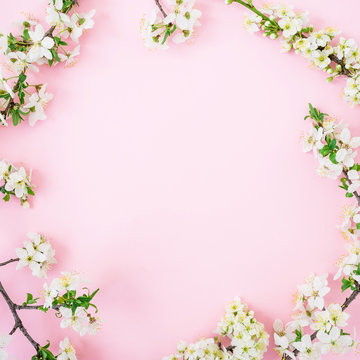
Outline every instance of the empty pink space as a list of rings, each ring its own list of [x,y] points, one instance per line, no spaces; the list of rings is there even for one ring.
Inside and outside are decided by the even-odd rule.
[[[244,9],[236,5],[226,6],[222,0],[197,0],[197,6],[203,14],[196,39],[189,45],[172,46],[168,51],[150,51],[144,48],[139,32],[140,19],[154,7],[154,1],[79,0],[84,12],[96,7],[95,27],[83,37],[79,64],[68,70],[61,65],[34,76],[49,84],[47,90],[55,95],[47,109],[47,119],[32,128],[27,125],[0,130],[1,157],[33,169],[33,181],[36,185],[36,195],[29,210],[20,208],[16,202],[0,205],[1,261],[13,256],[15,248],[21,245],[28,230],[46,234],[56,249],[58,262],[49,275],[50,280],[63,270],[76,270],[88,279],[90,288],[101,287],[97,302],[105,325],[96,337],[80,337],[77,333],[60,329],[59,320],[50,314],[24,314],[24,323],[43,345],[48,339],[55,345],[67,334],[78,349],[78,359],[158,360],[174,351],[179,340],[192,341],[213,333],[226,305],[237,295],[248,303],[269,333],[276,318],[287,321],[293,306],[292,297],[297,287],[311,272],[335,274],[335,261],[345,252],[345,243],[337,229],[342,208],[348,201],[335,181],[318,177],[314,157],[302,153],[300,135],[309,126],[303,121],[309,102],[349,124],[353,133],[360,136],[360,107],[352,108],[340,98],[344,79],[328,84],[324,74],[311,68],[306,60],[293,54],[282,54],[280,43],[247,33],[242,26]],[[310,22],[318,27],[333,26],[360,42],[358,23],[359,4],[357,0],[339,1],[284,1],[309,12]],[[26,271],[15,272],[15,265],[0,269],[0,277],[12,297],[20,303],[26,291],[38,294],[43,284]],[[43,18],[45,5],[35,0],[4,3],[0,16],[3,32],[12,30],[11,21],[19,18],[23,9]],[[33,355],[31,345],[17,334],[9,349],[19,359],[28,359]],[[13,325],[5,303],[0,302],[0,333],[8,332]],[[360,313],[360,301],[350,308],[354,326]],[[335,291],[328,299],[342,302],[346,295]],[[279,357],[270,349],[264,359],[271,360]],[[347,355],[345,359],[357,359],[356,355]]]

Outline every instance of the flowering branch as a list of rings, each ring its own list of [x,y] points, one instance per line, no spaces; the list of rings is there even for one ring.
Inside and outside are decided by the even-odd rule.
[[[80,54],[80,47],[76,46],[72,51],[68,49],[69,44],[65,41],[69,36],[73,42],[77,43],[83,32],[93,27],[94,23],[91,17],[95,14],[94,10],[87,14],[78,14],[73,7],[79,3],[74,0],[49,0],[48,4],[46,21],[50,26],[47,32],[39,22],[29,17],[22,23],[21,32],[18,36],[11,33],[8,35],[0,34],[0,52],[4,54],[7,61],[6,68],[17,75],[5,78],[0,68],[0,100],[5,100],[0,106],[0,124],[7,126],[7,119],[11,117],[13,125],[17,126],[27,116],[32,127],[38,120],[46,120],[44,109],[52,98],[52,94],[46,93],[46,84],[29,84],[28,79],[28,71],[40,71],[36,65],[47,64],[51,66],[57,63],[66,62],[66,66],[74,65],[76,56]],[[36,90],[31,93],[30,89]],[[56,34],[53,33],[58,30]]]
[[[164,8],[159,0],[155,0],[156,7],[151,16],[142,19],[141,28],[141,33],[146,47],[151,48],[167,48],[167,42],[171,37],[174,43],[180,43],[188,41],[194,33],[194,28],[200,25],[199,19],[201,15],[200,11],[194,8],[195,0],[166,0],[170,8],[168,13],[165,12]]]
[[[203,339],[193,344],[187,345],[184,341],[180,341],[177,347],[178,353],[163,358],[163,360],[177,360],[181,359],[186,360],[213,359],[211,360],[230,359],[247,359],[258,360],[262,359],[264,353],[266,352],[269,341],[269,334],[266,333],[264,325],[256,320],[254,312],[248,309],[247,305],[237,297],[232,303],[227,306],[225,315],[218,324],[216,332],[220,336],[215,336],[211,338]],[[230,345],[226,346],[221,343],[227,343],[230,341]]]
[[[341,307],[342,311],[345,311],[349,306],[356,298],[359,295],[360,291],[360,284],[356,282],[356,290],[353,291],[351,295],[347,298]],[[291,360],[292,358],[291,354],[285,354],[284,352],[282,359],[287,360]],[[313,332],[310,337],[311,341],[315,340],[317,336],[318,332],[318,331]],[[299,353],[300,352],[297,348],[293,351],[293,355],[296,357]]]
[[[0,183],[3,182],[0,186],[0,192],[4,195],[3,200],[7,202],[13,197],[18,198],[22,206],[26,208],[30,206],[28,201],[28,197],[35,195],[31,181],[31,171],[28,176],[24,168],[24,167],[17,168],[13,165],[4,160],[0,161]]]
[[[90,334],[95,334],[101,325],[101,320],[97,316],[92,314],[90,308],[94,309],[97,314],[97,306],[92,302],[99,289],[91,293],[87,288],[83,288],[88,291],[79,296],[77,293],[80,280],[79,275],[68,273],[62,273],[62,277],[53,279],[49,287],[46,283],[43,285],[44,303],[40,305],[36,304],[40,298],[36,298],[30,293],[27,294],[26,301],[19,305],[13,302],[0,281],[0,293],[6,302],[13,316],[15,322],[9,335],[0,335],[0,355],[2,360],[5,353],[5,360],[7,356],[4,348],[10,341],[13,334],[19,329],[36,350],[36,355],[32,356],[32,360],[76,360],[75,350],[66,337],[60,344],[60,353],[56,356],[49,350],[50,344],[42,346],[33,339],[23,324],[19,316],[18,311],[23,310],[36,310],[46,312],[50,309],[56,311],[56,316],[61,319],[61,327],[65,328],[70,326],[81,335]],[[17,258],[0,263],[0,266],[4,266],[13,262],[18,262],[17,269],[25,267],[29,267],[33,275],[39,277],[44,277],[51,265],[57,261],[54,259],[55,252],[48,241],[42,235],[35,233],[28,233],[29,240],[24,242],[24,248],[16,248]]]
[[[340,32],[330,28],[318,31],[314,31],[314,27],[308,24],[307,15],[304,13],[300,14],[295,12],[292,7],[281,5],[270,6],[266,5],[258,9],[253,5],[252,0],[226,0],[227,5],[235,2],[249,9],[253,14],[247,15],[244,23],[247,30],[252,33],[256,32],[260,30],[264,31],[264,36],[274,39],[281,37],[282,41],[282,51],[285,52],[295,49],[295,52],[310,60],[317,68],[329,74],[328,81],[331,82],[335,77],[343,75],[348,77],[347,83],[344,92],[344,99],[354,104],[360,104],[360,50],[354,40],[341,37],[335,45],[331,43]]]

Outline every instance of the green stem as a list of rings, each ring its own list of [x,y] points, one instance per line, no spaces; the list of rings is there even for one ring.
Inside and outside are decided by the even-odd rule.
[[[254,5],[245,2],[241,0],[234,0],[234,2],[236,2],[242,5],[259,16],[265,21],[269,21],[270,22],[280,30],[280,28],[277,22],[273,20],[272,21],[269,17],[262,13],[257,9],[256,9]]]

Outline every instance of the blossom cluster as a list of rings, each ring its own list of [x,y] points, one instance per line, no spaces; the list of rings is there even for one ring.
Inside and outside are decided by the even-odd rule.
[[[341,258],[338,264],[339,268],[337,273],[334,278],[335,280],[340,278],[342,275],[342,289],[343,291],[349,288],[354,291],[360,288],[360,243],[359,239],[360,233],[360,207],[357,205],[349,205],[344,208],[342,216],[342,222],[340,226],[340,230],[347,242],[346,249],[347,247],[347,254]]]
[[[266,352],[269,341],[269,336],[266,332],[263,325],[255,319],[254,312],[248,309],[247,305],[238,298],[235,298],[233,302],[227,306],[225,315],[218,324],[216,332],[220,337],[202,339],[195,343],[187,345],[184,341],[179,342],[177,349],[178,353],[163,358],[163,360],[175,360],[179,359],[188,360],[234,360],[238,359],[247,360],[253,360],[262,359],[265,352]],[[222,342],[231,343],[227,346],[223,345]]]
[[[101,326],[101,319],[89,311],[90,306],[96,309],[95,305],[91,303],[92,300],[99,290],[97,290],[92,293],[84,294],[77,296],[79,285],[81,280],[79,275],[67,272],[63,272],[61,277],[53,279],[49,287],[46,282],[43,287],[44,301],[42,308],[45,311],[50,308],[57,309],[59,313],[58,317],[61,318],[61,327],[64,328],[71,327],[82,336],[86,334],[95,335]]]
[[[25,241],[23,248],[16,248],[16,253],[19,259],[19,261],[17,265],[17,269],[21,269],[28,266],[32,272],[32,275],[40,278],[45,277],[48,270],[50,269],[51,265],[56,263],[55,255],[55,251],[50,244],[43,235],[33,232],[29,232],[27,236],[29,240]]]
[[[349,314],[345,313],[340,304],[335,303],[325,306],[324,296],[330,292],[327,279],[328,275],[318,276],[311,274],[306,280],[304,284],[299,287],[296,295],[293,319],[284,326],[282,322],[278,319],[274,321],[274,339],[277,351],[281,356],[295,359],[295,355],[300,360],[320,359],[323,354],[327,354],[331,351],[337,354],[344,354],[355,347],[356,343],[354,338],[342,330],[347,324]]]
[[[328,81],[332,81],[336,77],[340,75],[344,75],[348,77],[347,83],[343,95],[344,99],[352,104],[360,104],[360,50],[354,39],[348,39],[343,37],[337,38],[341,32],[329,27],[315,31],[313,26],[308,24],[308,20],[307,13],[299,13],[294,11],[293,7],[281,4],[275,5],[265,5],[257,9],[250,0],[245,1],[235,0],[226,0],[226,4],[235,1],[243,5],[253,12],[251,15],[246,15],[244,24],[246,29],[252,33],[262,30],[265,36],[274,39],[280,38],[282,43],[282,52],[288,52],[293,49],[311,62],[317,68],[329,74]]]
[[[74,6],[78,1],[64,0],[49,0],[46,11],[47,15],[45,19],[48,30],[35,18],[28,16],[18,24],[19,28],[18,34],[0,34],[0,52],[5,58],[5,68],[9,74],[5,76],[3,70],[0,68],[0,124],[8,126],[7,119],[11,117],[13,125],[17,125],[28,117],[29,124],[33,126],[37,121],[46,119],[45,108],[53,96],[46,91],[46,84],[30,84],[28,77],[28,71],[39,72],[38,66],[45,64],[52,66],[63,61],[68,67],[74,64],[81,47],[77,44],[81,35],[87,30],[94,26],[93,16],[96,10],[84,14],[76,12]],[[74,44],[69,46],[68,39]]]
[[[31,183],[31,171],[28,176],[24,167],[17,168],[5,160],[1,160],[0,163],[0,190],[3,195],[3,201],[9,201],[12,196],[14,196],[19,199],[23,207],[28,208],[29,204],[28,199],[29,195],[34,196],[33,186]]]
[[[59,352],[57,356],[55,356],[48,350],[48,346],[42,347],[38,349],[38,354],[31,358],[34,360],[48,359],[51,360],[77,360],[75,348],[71,344],[67,337],[59,343]],[[6,348],[12,339],[12,335],[6,335],[0,334],[0,360],[8,360],[8,354]]]
[[[357,191],[360,186],[360,176],[359,178],[360,165],[354,161],[357,154],[356,150],[360,145],[360,137],[352,137],[348,127],[316,109],[310,104],[310,109],[309,114],[305,119],[309,118],[313,121],[309,132],[303,136],[303,152],[313,151],[315,157],[319,163],[318,172],[321,176],[325,176],[335,180],[340,177],[341,185],[340,187],[346,191],[346,196],[351,197],[356,196]]]
[[[195,27],[200,26],[199,18],[201,17],[201,11],[195,8],[194,9],[195,0],[166,0],[169,10],[167,14],[158,2],[159,7],[158,7],[152,11],[151,15],[143,18],[141,24],[141,33],[145,46],[149,48],[167,48],[168,46],[167,42],[171,38],[174,43],[182,43],[190,40],[194,33]]]
[[[97,315],[98,310],[93,300],[99,289],[92,292],[85,287],[80,288],[82,280],[79,274],[67,272],[62,272],[60,277],[53,279],[49,286],[45,281],[41,293],[41,297],[34,297],[32,293],[27,293],[26,299],[20,306],[14,303],[6,296],[7,301],[10,305],[11,309],[19,309],[39,310],[45,312],[53,309],[56,313],[56,317],[60,319],[60,327],[63,328],[71,327],[82,336],[86,334],[95,335],[103,323]],[[44,236],[37,233],[28,233],[28,239],[24,243],[24,247],[15,249],[18,256],[19,257],[0,264],[0,266],[4,266],[12,262],[18,262],[17,269],[21,269],[27,267],[31,270],[33,276],[41,278],[46,276],[51,264],[57,263],[54,257],[55,251],[49,242]],[[50,349],[50,343],[44,346],[36,346],[37,354],[32,357],[33,360],[76,360],[76,351],[66,337],[60,344],[59,354],[55,356]],[[0,335],[0,360],[5,360],[9,357],[5,348],[9,343],[11,339],[10,335]],[[4,295],[5,291],[0,281],[0,294]]]

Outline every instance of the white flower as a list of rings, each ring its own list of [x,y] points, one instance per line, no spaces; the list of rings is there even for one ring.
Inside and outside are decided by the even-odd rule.
[[[55,0],[55,4],[54,4],[56,9],[59,11],[62,9],[63,5],[63,0]]]
[[[354,164],[354,157],[356,157],[357,153],[358,152],[354,152],[350,149],[346,149],[342,148],[341,150],[340,148],[336,154],[336,161],[343,164],[347,167],[352,167]]]
[[[159,38],[162,32],[162,28],[161,27],[155,30],[153,29],[153,25],[160,23],[164,20],[159,16],[159,9],[155,9],[148,17],[142,19],[141,28],[140,26],[141,33],[145,46],[151,49],[154,48],[161,48],[165,49],[169,47],[165,42],[163,45]]]
[[[88,322],[85,326],[85,327],[83,331],[84,334],[94,335],[98,332],[102,325],[102,320],[98,317],[96,317],[88,316]]]
[[[323,128],[319,126],[319,130],[314,127],[313,126],[308,134],[303,136],[303,150],[304,152],[308,152],[314,149],[318,149],[322,147],[322,145],[321,141],[323,137]]]
[[[315,312],[313,319],[313,323],[311,325],[311,329],[316,330],[320,330],[329,331],[330,327],[331,329],[330,317],[329,312],[326,310],[322,311],[319,311]]]
[[[192,31],[193,27],[198,24],[198,20],[201,16],[201,11],[193,8],[194,2],[192,1],[185,1],[180,4],[175,3],[173,10],[165,17],[164,22],[166,24],[172,23],[176,25],[179,29],[184,30]]]
[[[309,305],[313,309],[317,308],[322,310],[324,306],[324,296],[329,293],[330,289],[328,286],[327,277],[328,275],[326,274],[322,276],[316,276],[312,273],[307,279],[304,284],[298,287],[300,294],[306,297]]]
[[[295,13],[292,6],[287,6],[283,4],[280,4],[275,6],[275,13],[277,17],[282,18],[291,18],[295,16]]]
[[[52,286],[60,292],[63,292],[77,290],[80,282],[80,277],[78,274],[74,274],[67,272],[61,272],[62,276],[63,277],[54,279],[53,282]]]
[[[27,176],[25,169],[22,166],[19,170],[12,172],[9,176],[7,181],[5,185],[5,190],[10,192],[13,191],[15,192],[15,196],[19,198],[22,198],[26,199],[28,193],[27,191],[27,187],[30,186],[30,182]]]
[[[337,327],[333,327],[328,333],[322,330],[317,333],[318,340],[322,343],[321,350],[324,355],[330,351],[338,354],[340,353],[344,353],[351,349],[353,342],[352,338],[348,335],[341,335],[341,330]]]
[[[46,84],[44,84],[39,91],[34,93],[28,98],[27,102],[24,106],[25,109],[30,109],[29,122],[30,126],[34,126],[37,121],[46,119],[46,115],[44,109],[48,103],[53,97],[53,95],[49,93],[46,93]]]
[[[61,328],[66,328],[70,326],[76,331],[80,333],[81,336],[85,335],[89,321],[84,308],[82,307],[78,307],[73,314],[73,310],[68,308],[62,307],[60,307],[60,313],[62,317],[61,324],[60,323]]]
[[[41,278],[46,276],[46,273],[52,264],[57,263],[54,257],[55,251],[51,246],[49,242],[45,240],[43,236],[39,234],[30,232],[27,236],[32,241],[24,241],[24,248],[17,248],[16,251],[17,255],[20,259],[17,266],[17,270],[27,266],[32,270],[33,277],[34,276]]]
[[[317,171],[320,176],[324,176],[328,177],[332,179],[337,179],[339,175],[341,175],[343,168],[341,164],[334,164],[326,157],[319,157],[319,166],[317,170]]]
[[[284,326],[280,319],[276,319],[278,320],[275,320],[273,325],[274,333],[274,338],[275,344],[285,350],[289,347],[289,344],[295,340],[296,336],[293,331],[293,327],[288,324],[284,329]]]
[[[62,37],[67,38],[69,35],[71,38],[74,42],[78,42],[80,37],[82,33],[83,32],[81,28],[78,24],[78,19],[75,13],[71,17],[67,16],[63,16],[62,19],[66,28],[66,32],[65,30]]]
[[[77,360],[75,348],[71,345],[68,338],[65,338],[64,340],[60,342],[60,353],[57,357],[57,360]]]
[[[247,31],[251,33],[253,33],[259,31],[259,24],[261,20],[261,17],[255,14],[250,13],[252,14],[246,14],[244,18],[244,26]]]
[[[359,147],[360,145],[360,137],[355,137],[351,138],[351,134],[349,129],[345,127],[341,132],[339,139],[341,141],[342,145],[345,149],[354,149]]]
[[[44,297],[44,302],[43,307],[46,308],[51,308],[53,303],[53,302],[58,295],[58,290],[50,285],[50,287],[46,284],[48,283],[44,283],[42,293]]]
[[[335,304],[330,304],[327,308],[327,310],[329,314],[329,320],[332,325],[340,327],[345,327],[347,324],[347,320],[349,319],[350,315],[342,311],[342,309],[341,305],[334,303]]]
[[[292,343],[295,349],[299,350],[298,358],[301,360],[305,360],[312,359],[316,360],[321,358],[321,344],[319,343],[312,343],[310,336],[310,335],[307,334],[303,336],[302,337],[301,341]]]
[[[325,50],[316,50],[312,52],[312,55],[315,65],[321,69],[325,69],[331,62],[331,60],[329,57],[329,53]]]
[[[13,91],[9,85],[8,86],[7,81],[4,80],[2,72],[2,68],[0,66],[0,83],[5,90],[6,91],[9,93],[12,98],[14,98],[15,95]]]
[[[180,341],[177,346],[177,350],[180,352],[184,352],[185,351],[187,347],[187,343],[184,341]]]
[[[55,44],[53,39],[49,36],[45,36],[45,31],[42,25],[37,24],[34,31],[29,31],[29,35],[33,43],[28,53],[28,58],[30,62],[36,62],[44,57],[49,60],[53,59],[52,58],[52,54],[50,51]]]
[[[281,19],[280,19],[278,23],[280,27],[283,31],[282,32],[283,37],[286,38],[286,39],[291,37],[296,34],[298,30],[297,23],[295,20],[288,17],[286,17]]]
[[[79,14],[79,25],[82,30],[87,30],[93,28],[93,27],[95,23],[93,19],[92,19],[96,12],[96,10],[94,9],[87,13]]]
[[[281,47],[281,52],[285,53],[290,51],[292,48],[293,47],[291,43],[287,41],[283,40],[282,42],[281,40],[282,49]]]
[[[16,73],[21,73],[26,68],[28,68],[33,71],[38,72],[39,72],[39,69],[34,65],[28,62],[28,58],[27,55],[22,52],[18,51],[16,52],[12,52],[7,55],[10,61],[11,67]]]
[[[352,193],[356,191],[360,186],[360,179],[359,174],[357,171],[353,170],[349,170],[347,173],[348,176],[352,183],[349,186],[347,192]],[[359,215],[357,214],[356,216],[360,223]]]
[[[59,56],[61,60],[62,61],[66,61],[66,65],[65,66],[69,67],[74,65],[76,62],[76,61],[75,57],[79,55],[80,53],[80,45],[77,45],[70,53],[64,54],[60,53]]]
[[[10,165],[4,160],[3,160],[1,161],[0,162],[0,180],[6,180],[10,173],[9,169]]]

